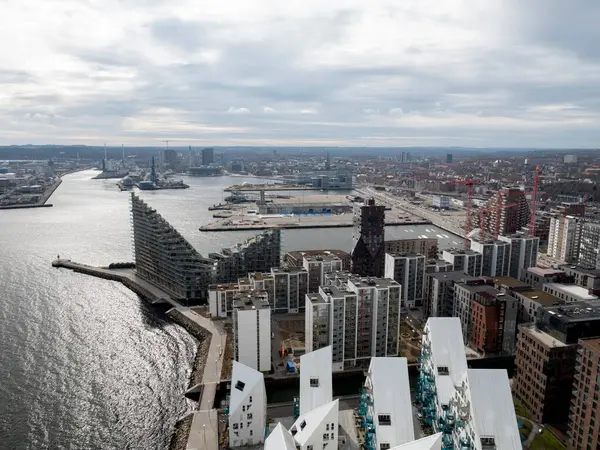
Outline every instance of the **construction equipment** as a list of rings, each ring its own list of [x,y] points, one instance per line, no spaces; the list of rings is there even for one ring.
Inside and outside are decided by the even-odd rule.
[[[472,228],[471,208],[472,200],[473,184],[479,184],[481,181],[477,179],[466,179],[468,180],[454,181],[450,181],[449,184],[466,185],[467,187],[467,206],[465,231],[464,240],[464,248],[468,250],[470,246],[468,236]]]
[[[540,174],[541,174],[539,166],[536,167],[534,178],[534,182],[531,201],[531,208],[530,215],[529,232],[530,236],[535,236],[535,220],[537,205],[537,201],[539,186]]]

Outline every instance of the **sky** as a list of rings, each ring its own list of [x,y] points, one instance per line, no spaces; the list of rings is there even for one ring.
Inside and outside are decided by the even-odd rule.
[[[501,0],[276,0],[26,0],[2,0],[0,28],[0,145],[13,144],[163,145],[164,139],[180,145],[335,146],[424,146],[594,148],[600,145],[600,2],[596,0]]]

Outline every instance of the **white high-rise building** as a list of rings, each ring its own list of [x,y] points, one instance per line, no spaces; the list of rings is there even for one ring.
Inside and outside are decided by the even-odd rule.
[[[304,450],[337,450],[339,437],[338,433],[339,427],[339,400],[337,399],[320,406],[306,413],[300,415],[291,428],[290,431],[294,438],[299,449]]]
[[[241,293],[236,296],[233,302],[234,308],[232,316],[233,328],[233,359],[249,367],[262,372],[267,372],[271,370],[271,312],[267,294],[263,292],[262,294],[251,291],[252,293]]]
[[[548,241],[548,248],[547,253],[551,256],[569,263],[577,262],[579,255],[579,250],[581,238],[581,233],[583,221],[581,217],[569,216],[560,216],[558,217],[552,217],[550,223],[550,229]]]
[[[522,450],[522,447],[507,372],[503,369],[468,369],[459,318],[429,318],[426,324],[422,341],[421,367],[417,389],[417,394],[424,421],[432,427],[435,432],[441,432],[444,448],[469,448],[477,450],[500,449]]]
[[[482,256],[482,266],[481,275],[493,277],[496,276],[504,276],[508,275],[510,266],[510,243],[498,240],[482,240],[471,239],[471,249],[476,252],[480,253]]]
[[[300,415],[305,414],[327,403],[331,402],[333,394],[332,385],[332,371],[331,367],[332,351],[331,346],[304,354],[300,358]]]
[[[229,443],[230,447],[252,446],[264,442],[264,432],[266,424],[267,410],[267,400],[263,374],[234,360],[233,364],[229,405]]]
[[[365,383],[365,392],[358,409],[359,415],[366,414],[367,418],[371,419],[374,426],[374,449],[390,448],[413,441],[415,437],[413,421],[413,414],[407,362],[406,358],[384,358],[376,357],[371,360]]]
[[[308,294],[306,301],[306,347],[308,351],[331,345],[333,370],[337,371],[359,366],[368,367],[368,360],[374,356],[396,356],[398,352],[398,342],[400,311],[400,284],[390,279],[356,277],[346,273],[336,273],[326,277],[326,284],[335,283],[321,288],[318,294]]]
[[[386,253],[385,258],[385,278],[392,279],[401,284],[402,295],[401,295],[403,306],[410,308],[423,305],[424,294],[423,290],[424,286],[424,278],[426,258],[425,255],[417,254],[394,254]]]

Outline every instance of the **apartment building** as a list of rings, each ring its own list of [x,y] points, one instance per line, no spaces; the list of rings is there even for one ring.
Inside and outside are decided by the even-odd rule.
[[[567,305],[544,308],[539,312],[539,318],[536,324],[520,325],[518,334],[516,358],[517,374],[513,384],[515,395],[532,414],[536,421],[542,423],[566,424],[568,419],[572,388],[575,372],[578,339],[600,336],[600,308],[594,303],[581,302]]]
[[[420,372],[417,387],[417,396],[423,419],[435,432],[442,433],[442,448],[468,448],[480,450],[494,449],[521,449],[521,444],[507,372],[503,370],[479,369],[468,369],[465,351],[462,339],[461,325],[458,318],[429,318],[424,330],[420,363]]]
[[[212,317],[226,317],[233,312],[233,298],[239,293],[246,293],[252,291],[259,294],[266,292],[272,312],[277,313],[297,313],[304,312],[306,295],[308,288],[308,272],[301,267],[272,268],[269,273],[252,272],[244,278],[240,278],[237,283],[216,284],[210,285],[208,294],[209,308]]]
[[[495,240],[471,239],[471,250],[472,250],[481,254],[481,275],[486,276],[501,276],[508,275],[510,269],[511,245],[509,242]]]
[[[516,343],[517,323],[518,303],[516,299],[504,293],[492,294],[485,291],[476,294],[472,303],[472,335],[470,346],[482,354],[505,354],[510,355],[514,354]]]
[[[385,206],[381,205],[376,205],[374,199],[369,199],[364,205],[357,207],[354,216],[354,247],[352,253],[352,269],[353,273],[363,276],[369,276],[382,277],[384,273],[385,257],[385,245],[384,241],[385,233]]]
[[[419,254],[401,253],[386,253],[385,258],[385,278],[392,279],[400,283],[402,292],[401,296],[404,307],[411,308],[417,307],[423,305],[424,294],[423,290],[424,284],[424,271],[426,259],[424,255]]]
[[[543,285],[543,291],[551,294],[568,303],[598,300],[598,296],[589,293],[589,290],[580,286],[571,284],[551,283],[547,283]]]
[[[318,294],[308,294],[306,299],[305,326],[306,347],[308,351],[331,345],[332,349],[332,360],[333,370],[338,371],[355,367],[367,367],[371,356],[396,356],[398,352],[398,344],[400,309],[400,285],[393,280],[385,279],[360,278],[348,275],[343,283],[341,274],[331,281],[338,281],[337,285],[329,285],[321,287]]]
[[[327,255],[305,255],[303,258],[303,268],[308,272],[308,292],[313,293],[318,292],[319,288],[324,282],[324,277],[326,273],[330,273],[334,271],[339,271],[343,270],[343,262],[339,257],[333,254],[329,254]]]
[[[569,448],[574,450],[597,449],[600,444],[600,424],[598,406],[600,387],[600,338],[579,339],[570,408],[568,431],[569,441]]]
[[[263,291],[248,293],[240,293],[235,296],[233,302],[232,326],[233,332],[233,359],[255,370],[262,372],[267,372],[271,370],[271,313],[267,294]]]
[[[454,285],[458,282],[464,282],[477,279],[468,275],[461,271],[451,271],[449,272],[427,273],[425,275],[427,288],[429,289],[425,292],[424,313],[425,318],[434,317],[451,317],[454,313]]]
[[[565,277],[572,278],[572,280],[577,285],[586,288],[591,294],[597,294],[600,289],[600,269],[588,269],[578,266],[569,266],[565,265],[560,267],[564,272]],[[559,279],[555,279],[549,280],[546,282],[557,282],[562,281]]]
[[[579,254],[579,265],[584,268],[593,269],[600,269],[600,223],[587,222],[583,224],[581,231],[581,236]]]
[[[508,275],[519,280],[521,272],[531,267],[536,267],[539,248],[540,238],[537,236],[532,236],[525,234],[501,235],[497,238],[501,241],[508,242],[510,245],[510,262]]]
[[[482,275],[482,254],[470,249],[466,250],[458,249],[445,249],[442,254],[442,259],[452,264],[455,270],[460,270],[471,276],[477,277]]]
[[[327,250],[314,250],[292,251],[286,253],[284,257],[284,263],[291,267],[302,267],[304,258],[306,256],[319,256],[326,257],[330,255],[334,255],[342,261],[342,271],[351,271],[351,255],[345,251],[332,249]]]
[[[560,215],[551,218],[550,225],[547,252],[549,256],[556,258],[569,263],[577,262],[579,256],[579,252],[583,220],[581,217]]]
[[[565,275],[565,270],[550,269],[538,267],[530,267],[521,272],[519,279],[533,287],[533,288],[541,290],[546,282],[547,283],[560,281]]]
[[[267,400],[263,374],[238,362],[234,361],[232,371],[228,419],[229,431],[229,446],[233,448],[256,445],[264,442],[264,431],[267,424]]]
[[[452,316],[459,318],[462,327],[463,341],[467,343],[471,342],[472,338],[472,322],[473,316],[472,311],[472,307],[476,294],[486,292],[494,296],[501,292],[489,284],[483,279],[475,279],[473,280],[467,280],[463,282],[458,282],[454,284],[454,297],[453,312]]]
[[[492,197],[485,206],[491,212],[489,216],[486,220],[483,228],[493,235],[497,231],[499,235],[508,235],[518,231],[529,223],[530,213],[529,204],[525,196],[525,192],[519,188],[512,187],[499,191],[497,196]]]
[[[131,222],[133,234],[134,255],[135,259],[137,276],[155,285],[168,293],[174,298],[186,304],[196,304],[208,300],[208,288],[214,277],[214,261],[204,257],[193,248],[191,244],[172,227],[158,212],[132,193],[130,198],[131,206]]]
[[[396,230],[390,229],[387,235],[388,240],[385,240],[385,253],[401,253],[420,254],[425,255],[428,260],[438,258],[438,239],[434,238],[408,238],[396,239],[393,234]]]

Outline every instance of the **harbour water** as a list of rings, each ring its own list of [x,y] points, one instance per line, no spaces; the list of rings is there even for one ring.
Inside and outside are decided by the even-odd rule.
[[[87,171],[68,175],[51,198],[52,208],[0,211],[0,449],[162,449],[167,446],[173,423],[189,408],[181,394],[186,386],[196,343],[183,329],[167,320],[163,310],[148,306],[120,284],[53,268],[49,265],[57,255],[93,265],[132,260],[128,192],[121,192],[113,180],[91,180],[97,172]],[[213,220],[207,206],[223,201],[223,187],[247,181],[239,177],[184,178],[191,189],[181,190],[139,191],[139,195],[175,226],[203,254],[237,243],[255,232],[200,233],[198,227]],[[330,248],[352,249],[352,229],[290,230],[282,233],[283,249]],[[400,236],[441,236],[442,246],[455,245],[458,239],[431,225],[395,227],[394,234]]]

